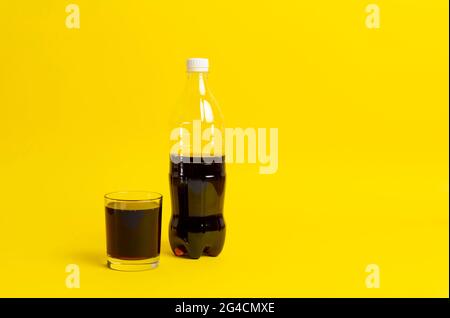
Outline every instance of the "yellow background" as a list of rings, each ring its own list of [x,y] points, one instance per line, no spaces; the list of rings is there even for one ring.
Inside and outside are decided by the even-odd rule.
[[[0,205],[0,296],[123,296],[127,297],[238,296],[338,297],[423,296],[448,297],[448,1],[440,1],[98,1],[73,1],[80,6],[81,28],[75,31],[65,27],[67,1],[0,1]],[[228,230],[225,249],[217,259],[204,257],[197,261],[175,258],[170,252],[167,235],[170,206],[168,187],[168,137],[166,127],[170,111],[182,91],[185,79],[185,58],[197,56],[211,58],[211,85],[224,113],[227,127],[277,127],[279,131],[279,169],[275,175],[259,175],[257,165],[229,165],[225,209]],[[165,194],[161,262],[158,270],[136,273],[117,272],[106,269],[103,193],[123,189],[150,189]],[[365,6],[372,2],[381,6],[381,28],[373,31],[365,26]],[[372,262],[380,266],[381,288],[367,290],[365,267]],[[71,263],[80,265],[81,289],[67,289],[65,266]]]

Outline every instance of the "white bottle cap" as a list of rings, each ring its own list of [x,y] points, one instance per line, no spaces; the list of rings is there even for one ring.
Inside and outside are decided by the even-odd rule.
[[[209,63],[207,58],[190,58],[188,59],[187,60],[187,71],[190,72],[208,72]]]

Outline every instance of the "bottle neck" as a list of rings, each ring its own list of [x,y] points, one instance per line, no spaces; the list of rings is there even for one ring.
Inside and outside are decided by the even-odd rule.
[[[198,94],[201,96],[205,96],[208,89],[208,73],[206,72],[187,72],[187,88],[190,93],[193,93]]]

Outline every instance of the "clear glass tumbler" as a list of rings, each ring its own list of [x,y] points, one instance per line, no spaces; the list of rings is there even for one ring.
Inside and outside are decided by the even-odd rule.
[[[117,270],[128,271],[136,271],[156,268],[159,263],[161,234],[162,200],[162,195],[154,192],[140,191],[125,191],[109,193],[104,196],[105,202],[106,231],[107,241],[107,263],[109,268]]]

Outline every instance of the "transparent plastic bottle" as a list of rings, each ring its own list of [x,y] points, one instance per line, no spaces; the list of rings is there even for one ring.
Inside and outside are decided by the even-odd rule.
[[[201,58],[187,59],[187,84],[183,95],[172,118],[172,130],[170,136],[172,144],[170,152],[170,186],[172,206],[172,213],[169,229],[169,239],[172,250],[176,256],[186,256],[192,258],[198,258],[202,255],[217,256],[222,250],[225,239],[225,222],[223,216],[223,210],[225,187],[225,168],[224,145],[222,141],[224,134],[223,118],[220,110],[208,87],[208,60]]]

